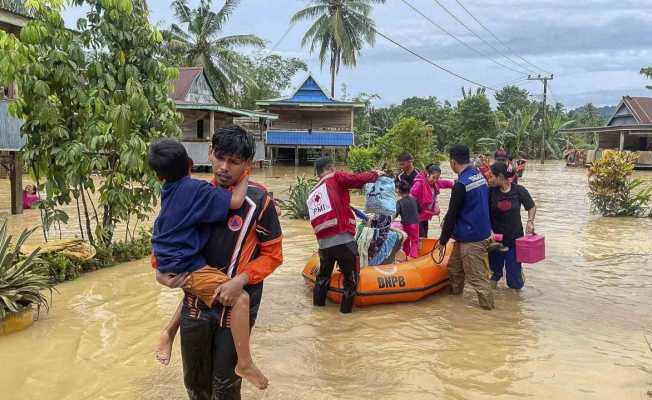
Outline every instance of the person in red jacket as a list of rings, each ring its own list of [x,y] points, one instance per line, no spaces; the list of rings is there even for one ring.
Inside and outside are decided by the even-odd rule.
[[[359,272],[358,253],[354,236],[356,231],[355,218],[350,206],[350,197],[349,190],[362,188],[366,183],[374,182],[384,173],[376,171],[354,174],[336,170],[334,163],[329,157],[321,157],[315,163],[316,173],[320,180],[308,197],[307,203],[311,224],[315,232],[319,245],[320,269],[314,289],[313,302],[315,306],[325,306],[330,281],[335,262],[344,276],[344,293],[340,309],[341,313],[351,313],[355,296]]]

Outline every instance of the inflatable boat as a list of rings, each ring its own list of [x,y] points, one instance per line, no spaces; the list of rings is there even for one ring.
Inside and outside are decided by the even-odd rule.
[[[355,299],[355,305],[360,306],[406,302],[413,302],[430,295],[448,286],[448,263],[452,250],[452,244],[448,245],[442,258],[432,254],[438,240],[431,239],[422,239],[422,247],[417,258],[400,263],[366,267],[361,269],[357,295]],[[328,298],[335,303],[340,303],[342,296],[343,278],[336,267],[331,278]],[[308,284],[313,288],[319,271],[319,254],[314,254],[309,260],[301,273]],[[440,262],[436,259],[441,258]]]

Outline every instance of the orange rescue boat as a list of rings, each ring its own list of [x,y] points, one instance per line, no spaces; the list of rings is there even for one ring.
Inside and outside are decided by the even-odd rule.
[[[430,295],[448,286],[448,263],[452,250],[452,245],[448,245],[442,261],[438,264],[431,253],[438,241],[433,239],[422,239],[422,247],[417,258],[405,262],[392,264],[366,267],[361,269],[357,294],[355,298],[355,305],[360,306],[406,302],[413,302]],[[336,267],[331,278],[328,298],[335,303],[340,303],[342,298],[343,284],[343,277]],[[314,254],[309,260],[303,270],[302,274],[308,284],[313,288],[319,271],[319,254]]]

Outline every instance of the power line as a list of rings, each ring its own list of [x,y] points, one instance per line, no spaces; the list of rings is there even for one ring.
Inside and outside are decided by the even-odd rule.
[[[512,71],[520,74],[527,75],[527,71],[523,70],[519,70],[515,69],[496,60],[488,54],[481,51],[473,47],[467,43],[460,39],[452,33],[440,25],[435,22],[430,18],[406,0],[400,0],[407,6],[420,15],[434,26],[458,42],[472,51],[502,67],[508,69]]]
[[[272,52],[276,50],[279,45],[280,45],[290,32],[294,26],[294,24],[290,24],[288,28],[285,32],[274,45],[271,49],[270,52]]]
[[[486,31],[498,42],[502,45],[509,51],[524,62],[546,74],[550,74],[550,72],[543,69],[532,63],[515,52],[514,50],[501,40],[490,30],[476,17],[462,4],[460,0],[455,0],[460,7],[472,18]]]
[[[440,65],[429,59],[421,55],[401,44],[392,39],[386,35],[380,32],[373,27],[370,28],[377,34],[398,47],[433,66],[447,73],[467,82],[479,87],[484,88],[488,90],[496,92],[496,89],[482,84],[467,78],[459,74],[452,71],[445,67]]]
[[[530,68],[526,68],[505,54],[474,31],[456,15],[452,12],[438,0],[432,0],[448,14],[460,24],[468,31],[476,37],[503,57],[519,67],[531,72],[538,73]]]

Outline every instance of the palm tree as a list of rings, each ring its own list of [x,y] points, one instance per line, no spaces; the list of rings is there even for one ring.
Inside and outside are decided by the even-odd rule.
[[[244,85],[247,80],[246,74],[241,71],[247,70],[246,57],[237,52],[236,48],[243,46],[264,47],[265,43],[262,39],[252,34],[220,36],[224,26],[241,0],[226,0],[224,5],[217,13],[211,10],[211,0],[201,0],[199,7],[191,10],[187,0],[174,0],[172,4],[176,18],[185,29],[176,24],[172,24],[169,31],[165,32],[168,46],[172,53],[179,56],[184,64],[188,66],[204,66],[211,84],[216,91],[221,100],[227,100],[233,96],[239,86]]]
[[[382,4],[386,0],[313,0],[308,7],[296,13],[291,19],[291,23],[296,23],[303,20],[315,20],[302,39],[302,46],[310,45],[310,51],[312,52],[319,48],[320,63],[323,67],[329,55],[330,59],[331,87],[331,97],[335,96],[335,78],[342,63],[346,66],[357,66],[357,57],[361,52],[362,47],[366,43],[372,46],[375,42],[375,34],[374,23],[370,16],[372,9],[372,3]]]

